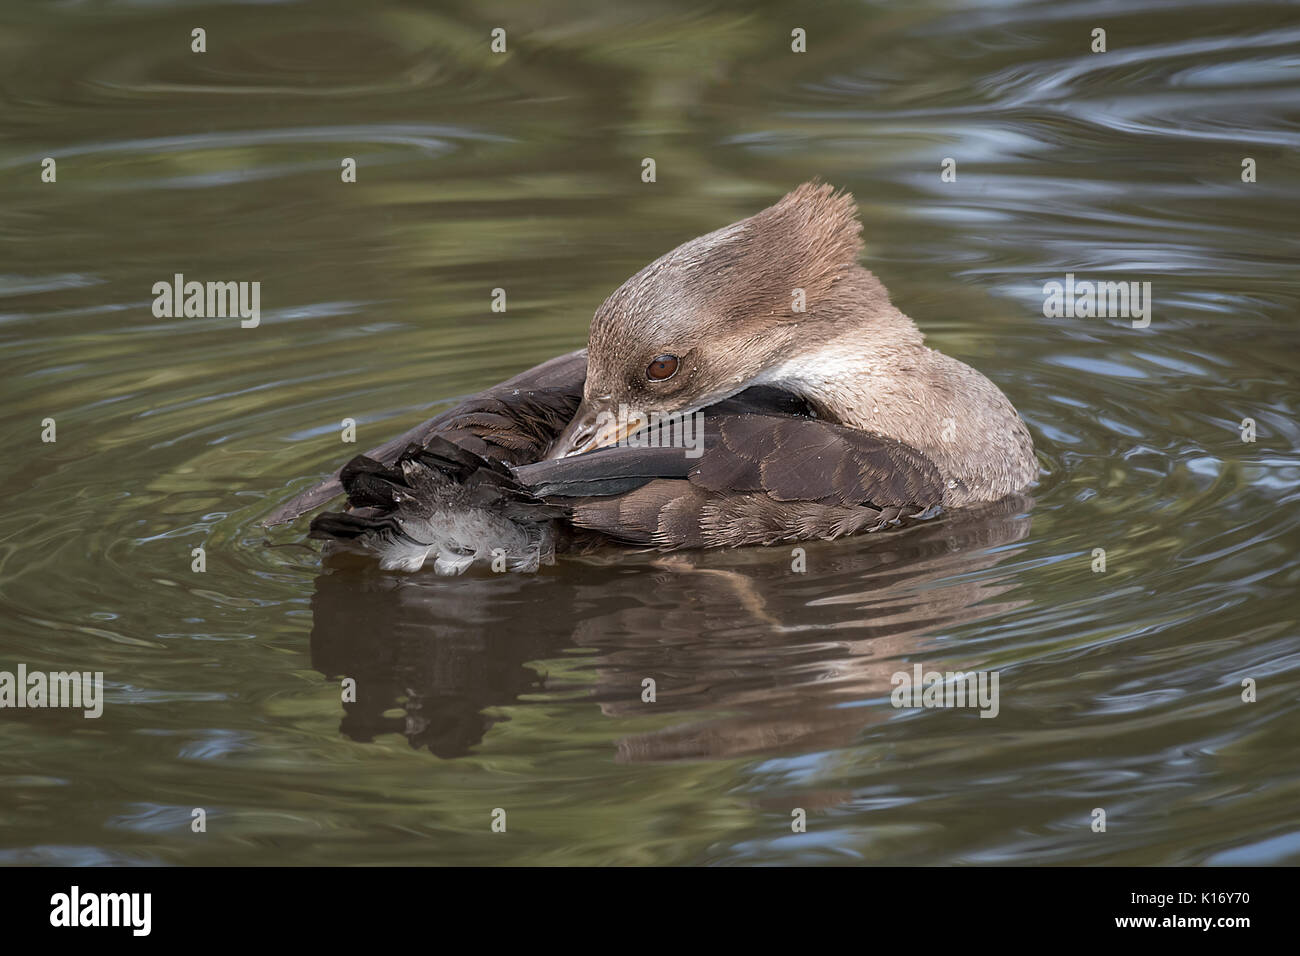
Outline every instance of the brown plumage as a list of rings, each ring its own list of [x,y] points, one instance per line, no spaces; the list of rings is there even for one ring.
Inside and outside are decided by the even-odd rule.
[[[749,219],[685,243],[637,273],[610,296],[593,317],[588,349],[553,359],[477,395],[350,463],[339,474],[277,508],[264,523],[287,522],[345,491],[351,510],[317,517],[311,535],[330,541],[328,551],[371,554],[385,567],[418,568],[429,558],[443,572],[496,557],[526,570],[549,561],[555,550],[603,541],[658,548],[729,546],[827,538],[891,527],[938,510],[998,499],[1029,484],[1038,472],[1028,433],[1005,396],[975,370],[926,347],[913,322],[892,306],[880,281],[854,262],[862,245],[852,197],[810,182]],[[698,415],[704,422],[703,451],[646,443],[646,423],[657,416]]]
[[[441,414],[418,425],[399,436],[366,452],[364,457],[389,465],[395,464],[400,454],[412,445],[423,446],[437,434],[458,443],[484,457],[515,464],[538,459],[571,416],[578,403],[586,367],[586,349],[556,357],[473,396]],[[262,521],[267,527],[289,522],[337,497],[343,490],[339,472],[277,507]]]

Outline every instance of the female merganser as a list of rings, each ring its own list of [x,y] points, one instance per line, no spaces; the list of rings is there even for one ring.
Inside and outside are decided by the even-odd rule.
[[[1039,472],[1029,433],[1008,399],[978,371],[927,347],[913,322],[892,305],[880,280],[856,263],[862,244],[854,199],[823,184],[806,183],[756,215],[677,247],[627,280],[594,314],[587,349],[550,360],[480,394],[343,466],[337,474],[279,507],[263,523],[273,525],[293,519],[345,491],[349,510],[316,516],[309,535],[327,540],[326,555],[360,554],[376,558],[384,569],[418,570],[430,558],[439,573],[458,573],[477,561],[514,570],[534,570],[560,550],[607,542],[665,550],[833,538],[859,531],[883,530],[947,509],[998,500],[1031,484]],[[676,440],[645,440],[655,423],[667,439],[690,433],[684,424],[703,423],[703,450]]]

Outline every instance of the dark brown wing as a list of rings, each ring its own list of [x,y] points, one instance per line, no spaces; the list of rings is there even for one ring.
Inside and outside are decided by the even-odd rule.
[[[539,462],[514,469],[528,489],[552,502],[566,501],[574,525],[626,542],[665,548],[726,546],[794,540],[827,539],[858,531],[892,526],[941,504],[944,483],[935,465],[920,452],[900,442],[815,419],[776,414],[712,414],[707,421],[704,455],[689,459],[680,448],[610,448],[558,461]]]
[[[536,460],[572,417],[580,401],[586,373],[586,349],[554,358],[469,398],[454,407],[364,454],[368,459],[390,466],[412,445],[426,446],[435,436],[449,440],[484,458],[499,460],[510,464]],[[287,522],[328,502],[343,491],[337,471],[334,475],[282,504],[262,521],[267,527]]]
[[[711,492],[762,491],[775,501],[816,502],[824,504],[890,506],[937,502],[942,498],[942,485],[937,468],[920,452],[903,443],[839,425],[813,419],[749,414],[719,417],[706,453],[689,475],[691,482]]]

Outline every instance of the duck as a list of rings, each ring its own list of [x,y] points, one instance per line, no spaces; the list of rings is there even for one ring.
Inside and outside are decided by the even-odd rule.
[[[927,346],[917,325],[894,305],[882,282],[858,261],[863,251],[862,226],[852,194],[814,179],[754,215],[675,247],[626,280],[593,314],[586,347],[546,361],[476,395],[341,466],[335,473],[275,508],[262,524],[283,525],[345,494],[346,508],[315,515],[308,536],[322,541],[327,564],[376,563],[382,570],[458,574],[476,565],[529,573],[565,554],[610,546],[664,551],[777,544],[892,531],[1020,494],[1037,480],[1038,464],[1029,430],[1003,391],[972,367]]]

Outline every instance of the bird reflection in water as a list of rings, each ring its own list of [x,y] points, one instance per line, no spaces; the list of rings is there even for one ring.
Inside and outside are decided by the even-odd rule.
[[[396,732],[443,759],[467,755],[501,717],[491,713],[528,695],[585,694],[609,718],[678,714],[682,719],[667,729],[619,738],[616,755],[622,761],[663,761],[818,750],[850,744],[868,725],[890,718],[891,675],[919,659],[942,671],[942,661],[926,659],[930,636],[956,624],[969,625],[1024,603],[1002,597],[1015,583],[995,567],[1018,550],[1001,547],[1024,539],[1030,528],[1030,499],[1014,496],[975,511],[948,515],[894,535],[807,544],[807,573],[792,572],[791,547],[644,555],[566,560],[549,572],[533,575],[400,575],[352,569],[324,573],[315,580],[311,650],[313,667],[331,678],[355,678],[358,700],[345,704],[341,731],[356,741]],[[594,663],[595,685],[547,676],[541,663],[578,649]],[[642,703],[643,679],[655,679],[656,703]],[[877,698],[879,706],[843,706]]]

